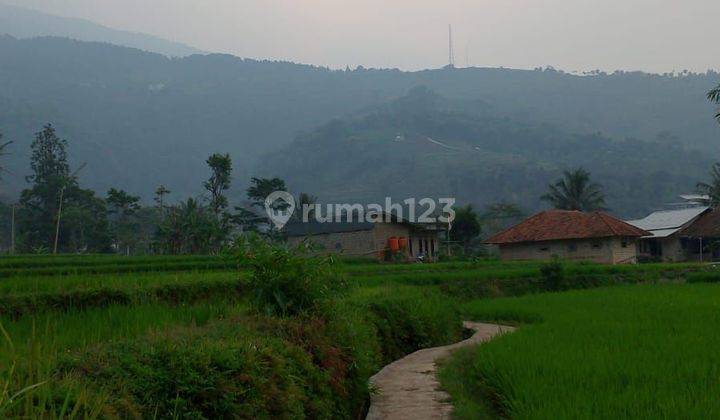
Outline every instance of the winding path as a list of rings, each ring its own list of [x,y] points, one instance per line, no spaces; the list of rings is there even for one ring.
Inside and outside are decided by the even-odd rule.
[[[472,337],[460,342],[451,345],[419,350],[386,366],[369,380],[378,391],[372,395],[371,405],[366,420],[383,420],[406,419],[418,420],[433,419],[450,419],[453,407],[449,401],[450,397],[447,393],[441,390],[436,375],[436,361],[450,355],[453,351],[462,347],[480,344],[489,340],[498,334],[513,331],[513,327],[471,322],[465,322],[464,326],[475,331]]]

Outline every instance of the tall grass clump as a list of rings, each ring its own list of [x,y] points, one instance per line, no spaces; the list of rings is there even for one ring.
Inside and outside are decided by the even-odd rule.
[[[344,281],[337,270],[333,256],[310,255],[301,248],[292,248],[282,245],[273,244],[256,235],[236,242],[235,251],[240,265],[251,269],[248,284],[252,297],[251,302],[258,311],[266,315],[285,316],[294,316],[311,313],[323,309],[338,292],[344,288]]]

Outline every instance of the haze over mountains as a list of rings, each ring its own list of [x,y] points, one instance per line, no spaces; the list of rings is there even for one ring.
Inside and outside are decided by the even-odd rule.
[[[0,131],[11,141],[7,196],[25,187],[21,177],[28,172],[29,144],[42,125],[51,121],[68,142],[72,163],[88,162],[80,177],[83,184],[102,192],[111,187],[122,188],[149,200],[158,184],[167,184],[176,199],[201,192],[201,182],[207,175],[204,159],[213,152],[229,152],[235,163],[233,200],[241,198],[245,181],[255,175],[283,175],[291,187],[328,199],[369,200],[387,193],[402,199],[412,194],[457,195],[460,201],[482,205],[500,201],[518,202],[531,211],[541,205],[537,199],[562,169],[584,164],[609,188],[611,209],[633,217],[674,198],[675,193],[690,191],[718,156],[720,128],[713,119],[714,109],[704,94],[720,81],[718,73],[673,75],[622,73],[578,76],[548,69],[534,71],[482,68],[429,70],[414,72],[360,69],[341,71],[291,63],[248,60],[226,55],[195,55],[177,58],[114,45],[57,38],[19,39],[5,35],[0,38]],[[428,137],[448,146],[428,142]]]
[[[175,57],[181,57],[204,52],[190,46],[149,35],[113,29],[81,19],[61,17],[29,9],[0,3],[0,34],[6,34],[18,38],[30,38],[46,36],[64,37],[84,41],[104,42],[148,51]]]

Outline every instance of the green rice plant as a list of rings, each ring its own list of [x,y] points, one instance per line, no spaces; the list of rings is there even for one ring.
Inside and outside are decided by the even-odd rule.
[[[686,279],[688,283],[716,283],[720,282],[720,272],[716,271],[709,271],[705,272],[699,272],[691,273],[687,274]]]
[[[720,416],[718,371],[720,354],[711,350],[720,347],[720,337],[713,332],[720,326],[720,287],[713,284],[645,284],[467,302],[462,308],[469,319],[520,324],[519,330],[471,350],[458,353],[442,368],[441,381],[453,398],[458,418],[475,418],[484,410],[494,416],[525,419],[546,418],[712,418]]]
[[[7,316],[15,319],[32,314],[51,310],[56,311],[81,310],[91,308],[100,308],[112,305],[130,305],[135,303],[160,302],[176,304],[185,303],[191,303],[218,297],[241,298],[247,289],[247,280],[242,278],[238,279],[228,279],[221,277],[216,279],[157,282],[151,283],[141,286],[129,284],[122,284],[118,287],[110,287],[104,286],[71,290],[65,292],[59,291],[36,293],[11,294],[0,297],[0,316]]]

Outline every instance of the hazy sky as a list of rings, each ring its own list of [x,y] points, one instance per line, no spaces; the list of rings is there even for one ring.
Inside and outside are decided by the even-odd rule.
[[[229,53],[245,57],[279,59],[337,67],[363,65],[367,67],[396,67],[404,69],[434,68],[447,64],[447,24],[453,24],[456,65],[527,68],[547,65],[567,70],[618,69],[662,72],[687,69],[697,71],[720,68],[720,0],[343,0],[3,0],[56,14],[84,18],[115,28],[147,33],[182,42],[208,51]]]

